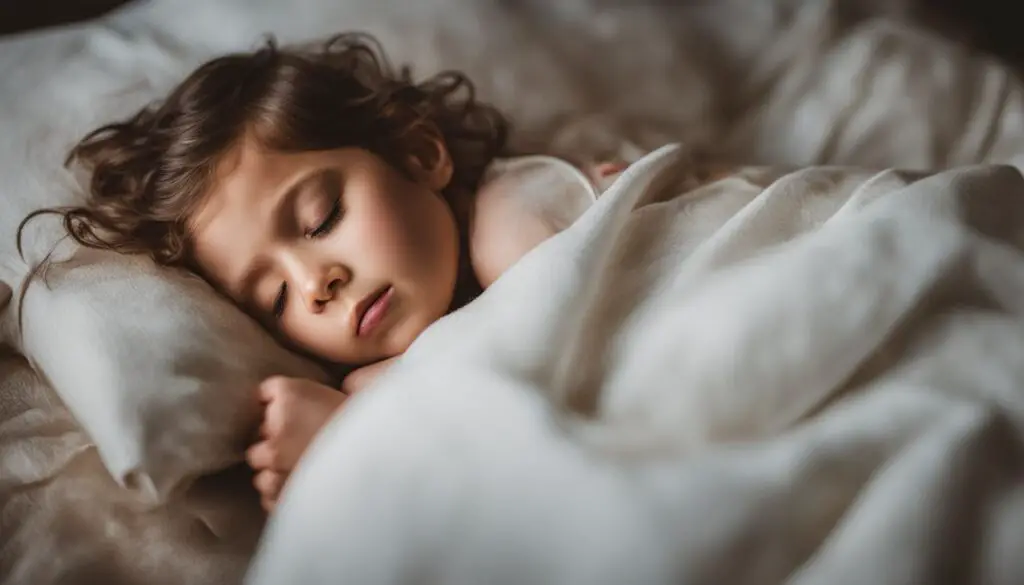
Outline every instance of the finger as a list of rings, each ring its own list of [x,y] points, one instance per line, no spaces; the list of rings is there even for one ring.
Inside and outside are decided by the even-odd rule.
[[[257,386],[257,397],[260,402],[266,404],[272,401],[275,393],[272,386],[268,385],[267,381],[264,381]]]
[[[276,504],[276,499],[265,497],[261,497],[260,501],[261,503],[261,507],[268,513],[272,512]]]
[[[272,402],[279,394],[288,379],[282,376],[271,376],[258,385],[258,396],[260,401],[266,403]]]
[[[278,451],[271,441],[262,441],[249,448],[246,453],[246,460],[253,469],[260,470],[268,469],[273,470],[278,470],[276,465],[279,458]]]
[[[277,498],[284,484],[285,478],[284,474],[273,471],[268,469],[264,469],[254,477],[253,483],[256,488],[263,496],[275,499]]]
[[[597,165],[596,172],[599,177],[603,178],[624,170],[628,166],[624,163],[618,162],[605,162]]]
[[[260,432],[264,438],[272,438],[281,434],[285,425],[285,418],[284,414],[286,407],[280,403],[268,404],[264,411],[263,419],[261,423]]]

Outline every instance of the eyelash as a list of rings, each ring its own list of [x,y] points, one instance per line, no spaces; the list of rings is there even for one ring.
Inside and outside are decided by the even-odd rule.
[[[283,315],[285,307],[287,295],[287,283],[282,283],[277,296],[275,299],[273,306],[273,315],[275,318],[279,318]]]
[[[321,237],[329,232],[334,228],[341,216],[341,201],[339,197],[335,202],[325,218],[316,228],[307,232],[307,237],[315,239]],[[288,288],[286,283],[282,283],[277,296],[274,302],[272,311],[275,318],[279,318],[283,315],[286,304],[287,294]]]
[[[340,199],[336,199],[331,209],[319,226],[307,233],[307,237],[314,238],[314,239],[322,236],[331,231],[341,216],[341,203]]]

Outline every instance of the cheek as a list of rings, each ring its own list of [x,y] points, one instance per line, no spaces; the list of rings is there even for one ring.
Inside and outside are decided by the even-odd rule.
[[[358,255],[358,263],[369,264],[377,270],[399,262],[405,257],[415,252],[417,238],[409,230],[408,222],[399,214],[384,206],[376,205],[364,210],[359,216],[354,218],[351,234],[354,239],[353,245]]]
[[[382,205],[367,210],[366,219],[362,224],[361,235],[368,257],[395,267],[413,271],[437,271],[439,262],[449,262],[448,256],[457,256],[457,234],[445,203],[432,195],[418,195],[415,201],[395,202],[391,205]],[[434,201],[423,198],[433,197]]]
[[[336,323],[323,319],[318,319],[308,313],[287,323],[282,325],[280,333],[286,343],[300,351],[309,353],[321,359],[332,361],[345,361],[353,358],[339,351],[345,347],[346,336],[344,334],[345,330]]]
[[[446,203],[435,195],[429,194],[420,201],[421,205],[412,210],[407,218],[407,239],[413,247],[412,255],[417,257],[417,265],[422,270],[428,270],[440,277],[447,272],[454,271],[458,261],[458,234],[453,217]]]

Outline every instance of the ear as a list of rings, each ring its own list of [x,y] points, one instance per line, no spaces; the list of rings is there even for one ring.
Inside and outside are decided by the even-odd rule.
[[[442,137],[439,132],[433,130],[426,132],[419,147],[409,158],[409,167],[416,179],[422,182],[433,191],[439,192],[448,186],[452,179],[454,171],[452,159]]]

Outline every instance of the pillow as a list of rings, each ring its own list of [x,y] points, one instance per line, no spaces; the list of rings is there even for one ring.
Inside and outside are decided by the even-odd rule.
[[[87,437],[51,390],[22,359],[0,352],[0,499],[4,507],[0,519],[0,583],[42,585],[74,583],[106,583],[110,585],[153,583],[179,583],[191,585],[220,585],[240,582],[264,523],[257,494],[251,486],[251,476],[242,465],[201,479],[179,500],[141,514],[136,497],[113,482]]]
[[[329,381],[322,368],[285,350],[254,322],[197,277],[157,267],[147,259],[79,249],[70,260],[54,264],[27,286],[22,304],[20,349],[52,386],[94,442],[105,465],[117,481],[151,503],[165,502],[196,478],[240,462],[247,443],[257,428],[260,414],[255,387],[273,373]]]

